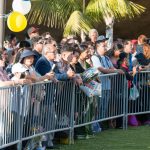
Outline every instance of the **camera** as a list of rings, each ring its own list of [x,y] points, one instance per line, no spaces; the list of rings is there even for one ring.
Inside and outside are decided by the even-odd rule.
[[[149,44],[150,46],[150,38],[147,38],[147,44]]]
[[[21,73],[20,78],[20,79],[24,79],[26,75],[25,76],[25,72],[23,73]]]

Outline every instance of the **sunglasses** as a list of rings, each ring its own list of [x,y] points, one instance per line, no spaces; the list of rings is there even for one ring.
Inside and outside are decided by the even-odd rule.
[[[44,44],[44,41],[40,41],[38,42],[36,43],[38,44]]]
[[[51,53],[56,55],[58,53],[56,52],[48,52],[46,53]]]

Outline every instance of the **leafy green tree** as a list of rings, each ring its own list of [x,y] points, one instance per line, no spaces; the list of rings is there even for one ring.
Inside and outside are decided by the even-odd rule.
[[[102,21],[103,21],[104,17],[112,14],[115,20],[119,20],[123,18],[128,18],[132,19],[136,16],[138,16],[145,11],[144,7],[131,1],[127,0],[32,0],[32,9],[29,14],[28,17],[30,24],[35,24],[35,23],[39,25],[42,24],[48,27],[63,28],[64,28],[64,36],[66,36],[70,34],[81,34],[81,30],[82,31],[86,34],[92,27],[93,29],[93,25]]]

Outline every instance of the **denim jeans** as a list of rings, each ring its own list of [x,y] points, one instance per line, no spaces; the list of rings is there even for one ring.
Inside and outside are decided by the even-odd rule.
[[[102,119],[108,117],[107,113],[108,115],[108,109],[109,103],[111,92],[110,90],[102,90],[102,97],[100,98],[99,107],[99,111],[100,115],[99,113],[100,119]]]

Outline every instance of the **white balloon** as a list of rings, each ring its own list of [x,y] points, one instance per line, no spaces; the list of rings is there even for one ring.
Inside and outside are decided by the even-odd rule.
[[[14,0],[12,4],[13,11],[16,11],[22,13],[24,16],[25,14],[26,16],[27,12],[28,14],[31,8],[31,1],[29,0]]]

